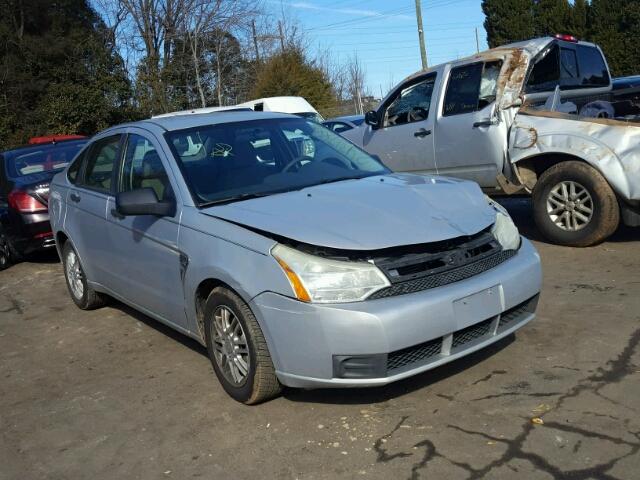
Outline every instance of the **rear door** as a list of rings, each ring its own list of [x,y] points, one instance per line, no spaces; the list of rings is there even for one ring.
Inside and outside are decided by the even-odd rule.
[[[107,208],[108,234],[110,246],[109,261],[116,277],[112,288],[115,292],[140,307],[172,324],[185,327],[184,298],[181,273],[186,266],[187,259],[178,249],[177,243],[182,202],[176,200],[176,189],[162,150],[154,136],[143,129],[128,129],[117,188],[118,193],[141,188],[152,188],[159,200],[175,200],[177,205],[174,217],[160,217],[145,215],[121,216],[116,209],[115,197],[109,198]]]
[[[374,129],[369,125],[365,126],[361,145],[367,152],[377,155],[387,167],[395,171],[425,173],[436,173],[436,164],[434,154],[434,138],[435,100],[437,96],[437,72],[432,72],[410,80],[398,88],[384,103],[378,112],[381,124],[380,128]]]
[[[106,225],[106,212],[108,200],[113,197],[115,189],[115,178],[121,150],[122,134],[115,134],[96,140],[88,149],[82,161],[80,171],[72,172],[75,182],[67,192],[67,212],[65,226],[83,263],[88,279],[108,287],[113,284],[113,266],[110,262],[110,246]]]
[[[500,114],[496,107],[497,80],[502,66],[502,60],[487,62],[479,62],[451,68],[449,72],[443,101],[437,117],[435,133],[435,152],[439,174],[452,176],[474,181],[486,188],[496,187],[496,176],[502,172],[507,145],[507,123],[500,120]]]

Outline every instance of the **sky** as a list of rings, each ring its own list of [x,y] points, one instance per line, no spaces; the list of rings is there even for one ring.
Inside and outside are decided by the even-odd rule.
[[[421,65],[415,8],[415,0],[341,0],[272,0],[266,2],[277,12],[282,8],[301,25],[312,48],[323,50],[329,49],[333,57],[344,62],[356,52],[365,68],[367,86],[370,94],[379,97],[404,78],[420,69]],[[477,52],[475,30],[477,27],[481,51],[487,48],[486,35],[483,25],[484,18],[480,0],[422,0],[422,13],[429,66],[455,59]]]

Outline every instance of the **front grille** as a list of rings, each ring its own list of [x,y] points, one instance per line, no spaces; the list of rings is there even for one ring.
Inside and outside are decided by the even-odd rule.
[[[471,263],[459,267],[407,281],[394,284],[371,295],[368,299],[377,299],[412,293],[446,285],[472,277],[497,266],[515,255],[517,251],[511,250],[505,250]]]
[[[453,334],[452,349],[455,349],[465,344],[485,336],[490,332],[493,319],[492,318],[479,323],[458,331]]]
[[[534,311],[538,297],[537,295],[509,309],[502,313],[499,323],[499,329],[505,328],[521,320]]]
[[[387,370],[393,370],[416,363],[437,355],[441,353],[442,339],[438,337],[438,339],[426,342],[418,345],[393,352],[388,355],[387,362]]]

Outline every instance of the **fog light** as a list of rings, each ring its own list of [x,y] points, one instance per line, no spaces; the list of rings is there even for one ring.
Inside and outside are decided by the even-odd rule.
[[[387,354],[378,354],[374,355],[333,355],[333,378],[357,379],[380,378],[386,376],[386,370]]]

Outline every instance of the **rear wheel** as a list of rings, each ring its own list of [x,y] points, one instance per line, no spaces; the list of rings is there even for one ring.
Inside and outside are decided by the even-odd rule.
[[[89,284],[79,258],[75,250],[68,240],[63,247],[63,259],[64,272],[68,289],[74,303],[80,308],[84,310],[89,310],[98,308],[102,306],[106,303],[106,297],[102,294],[95,291]]]
[[[9,267],[12,262],[10,249],[8,240],[5,235],[1,230],[0,233],[0,271],[5,269]]]
[[[584,163],[576,161],[569,161],[554,165],[541,175],[533,191],[534,216],[538,228],[545,237],[556,244],[580,247],[590,246],[601,242],[613,234],[619,225],[620,217],[619,207],[615,194],[603,176],[594,168]]]
[[[207,300],[205,308],[205,338],[210,359],[216,375],[226,392],[238,401],[247,404],[256,404],[277,396],[281,390],[264,336],[249,306],[233,292],[225,288],[219,287],[213,290]]]

